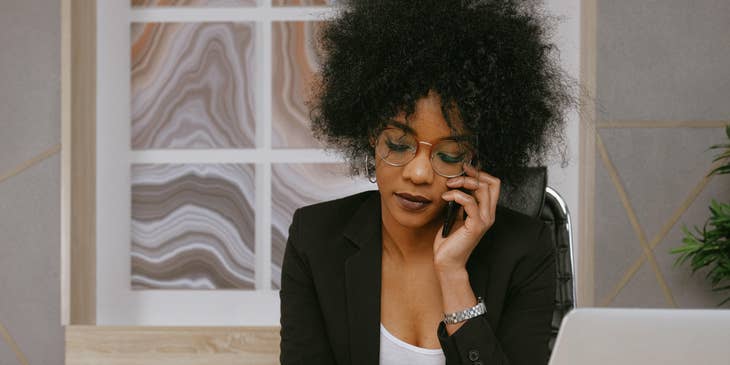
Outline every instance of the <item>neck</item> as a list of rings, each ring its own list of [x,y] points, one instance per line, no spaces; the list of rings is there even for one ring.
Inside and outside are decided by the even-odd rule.
[[[426,226],[416,228],[406,227],[400,224],[381,207],[383,252],[390,257],[400,261],[405,262],[426,258],[432,259],[434,239],[440,227],[440,222],[434,222]]]

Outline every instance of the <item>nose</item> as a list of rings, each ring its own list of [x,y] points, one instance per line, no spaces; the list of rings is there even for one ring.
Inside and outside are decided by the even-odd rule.
[[[426,142],[419,142],[419,147],[416,154],[412,160],[404,166],[403,173],[403,177],[412,181],[415,185],[424,184],[430,184],[433,182],[434,172],[431,165],[430,156],[430,144]]]

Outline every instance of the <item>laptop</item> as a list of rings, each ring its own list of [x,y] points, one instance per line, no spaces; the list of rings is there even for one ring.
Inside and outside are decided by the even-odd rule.
[[[625,308],[577,308],[568,313],[561,325],[550,360],[548,365],[640,365],[654,364],[661,365],[685,365],[689,364],[730,365],[730,310],[722,309],[651,309]]]

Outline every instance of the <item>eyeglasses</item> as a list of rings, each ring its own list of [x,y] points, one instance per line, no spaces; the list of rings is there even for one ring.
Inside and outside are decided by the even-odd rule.
[[[386,163],[393,166],[403,166],[413,160],[421,144],[428,145],[431,149],[430,159],[432,167],[437,174],[448,178],[462,175],[464,171],[464,163],[470,163],[475,154],[475,150],[471,148],[469,142],[477,140],[475,136],[445,137],[434,144],[418,140],[410,133],[402,129],[393,127],[386,127],[378,136],[375,148],[376,154]]]

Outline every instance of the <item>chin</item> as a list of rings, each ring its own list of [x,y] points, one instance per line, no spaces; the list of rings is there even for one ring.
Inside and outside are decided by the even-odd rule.
[[[395,221],[399,223],[401,226],[413,229],[419,229],[423,227],[428,225],[428,221],[422,218],[414,217],[402,214],[403,213],[397,213],[393,214]]]
[[[438,219],[440,215],[436,213],[438,206],[433,202],[427,207],[421,211],[414,212],[408,211],[399,206],[394,197],[391,197],[391,200],[388,205],[388,208],[393,219],[402,226],[414,229],[419,229],[431,225],[434,221]]]

